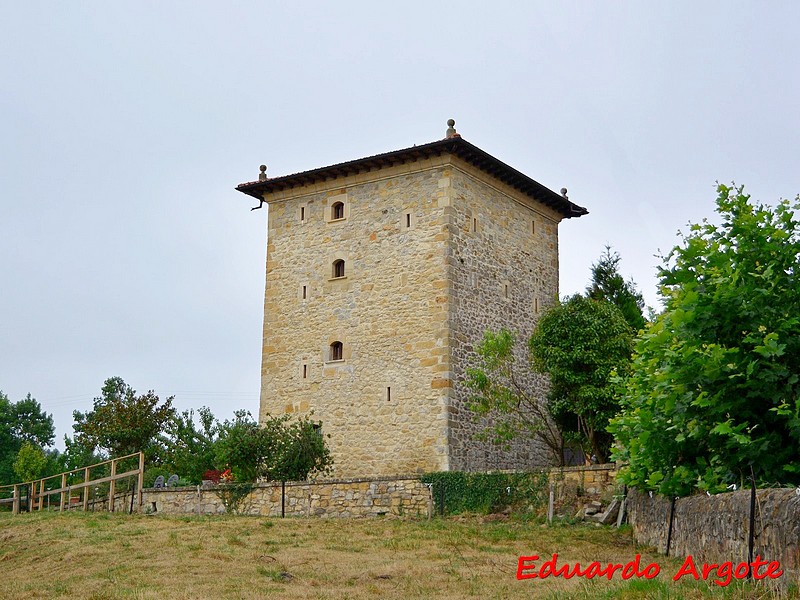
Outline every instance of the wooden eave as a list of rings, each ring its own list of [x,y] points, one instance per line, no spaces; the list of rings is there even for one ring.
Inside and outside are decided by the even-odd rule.
[[[578,217],[589,213],[586,208],[579,206],[487,153],[460,137],[456,136],[422,145],[341,163],[298,173],[237,185],[236,190],[262,201],[266,194],[317,183],[345,176],[368,172],[444,154],[452,154],[500,181],[555,210],[566,218]]]

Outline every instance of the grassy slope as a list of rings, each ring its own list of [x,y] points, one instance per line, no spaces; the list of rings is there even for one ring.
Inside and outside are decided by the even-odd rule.
[[[482,523],[479,519],[454,519],[433,521],[269,519],[245,517],[171,517],[89,513],[11,515],[0,512],[0,598],[162,599],[271,598],[391,599],[442,598],[552,598],[768,598],[772,595],[760,588],[732,584],[726,588],[670,579],[682,563],[633,546],[629,532],[586,526],[543,526],[519,522]],[[558,551],[560,562],[626,562],[641,552],[643,565],[657,561],[662,573],[654,581],[586,580],[581,578],[516,581],[517,556],[535,554],[546,557]]]

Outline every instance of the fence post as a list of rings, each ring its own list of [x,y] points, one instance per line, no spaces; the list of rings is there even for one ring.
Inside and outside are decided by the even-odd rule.
[[[623,496],[621,500],[617,519],[616,526],[618,528],[620,528],[622,523],[624,519],[624,515],[626,506],[627,496],[627,485],[624,485],[623,490]]]
[[[19,486],[15,484],[13,488],[13,494],[12,515],[18,515],[20,511],[20,493]]]
[[[35,489],[36,483],[32,481],[28,486],[28,496],[27,500],[28,508],[28,512],[33,512],[34,506],[34,501]]]
[[[140,451],[139,456],[139,463],[138,488],[138,501],[140,508],[143,504],[143,494],[144,472],[144,453]]]
[[[84,477],[83,500],[83,511],[88,513],[89,493],[90,489],[88,484],[90,480],[90,470],[88,466],[84,470]]]
[[[672,533],[673,529],[674,511],[676,499],[673,495],[671,500],[669,518],[668,536],[667,539],[665,555],[669,557],[669,552],[670,550]]]
[[[284,518],[285,516],[285,482],[283,479],[281,482],[281,517]]]
[[[547,516],[548,524],[552,524],[553,519],[554,507],[554,486],[551,481],[549,488],[548,514]]]
[[[111,459],[111,475],[109,495],[109,512],[114,512],[114,508],[115,486],[116,482],[115,478],[116,472],[116,459]]]
[[[134,488],[131,492],[131,497],[129,514],[133,514],[134,500],[136,493],[137,482],[135,479],[133,483]]]
[[[67,474],[62,472],[61,482],[61,486],[62,490],[60,494],[60,506],[59,511],[63,512],[65,508],[66,487],[67,481]]]

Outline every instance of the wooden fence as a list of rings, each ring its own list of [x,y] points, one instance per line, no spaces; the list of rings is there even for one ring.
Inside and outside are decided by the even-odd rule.
[[[84,511],[88,510],[90,491],[92,487],[107,483],[109,484],[109,511],[113,511],[116,488],[116,482],[120,480],[135,477],[135,492],[138,496],[138,503],[141,507],[144,470],[144,456],[142,452],[138,452],[37,480],[10,485],[0,486],[0,496],[12,493],[12,497],[0,499],[0,504],[12,504],[13,514],[19,514],[21,507],[22,492],[27,489],[26,500],[29,511],[44,510],[46,497],[50,508],[50,496],[59,496],[58,508],[62,511],[71,507],[73,503],[72,492],[79,491],[78,499]],[[91,471],[110,464],[110,474],[92,479]],[[124,460],[134,464],[134,457],[138,458],[138,467],[118,473],[118,467]],[[69,480],[82,473],[84,480],[72,484]],[[57,488],[47,490],[48,482],[56,481]]]

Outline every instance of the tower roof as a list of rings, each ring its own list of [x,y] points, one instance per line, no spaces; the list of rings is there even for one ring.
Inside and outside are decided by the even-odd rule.
[[[500,181],[512,187],[562,214],[566,218],[577,217],[588,214],[588,210],[570,201],[564,196],[553,191],[463,139],[457,135],[430,143],[349,161],[298,173],[240,184],[236,189],[259,200],[263,199],[264,194],[302,186],[340,177],[375,170],[444,154],[452,154]]]

